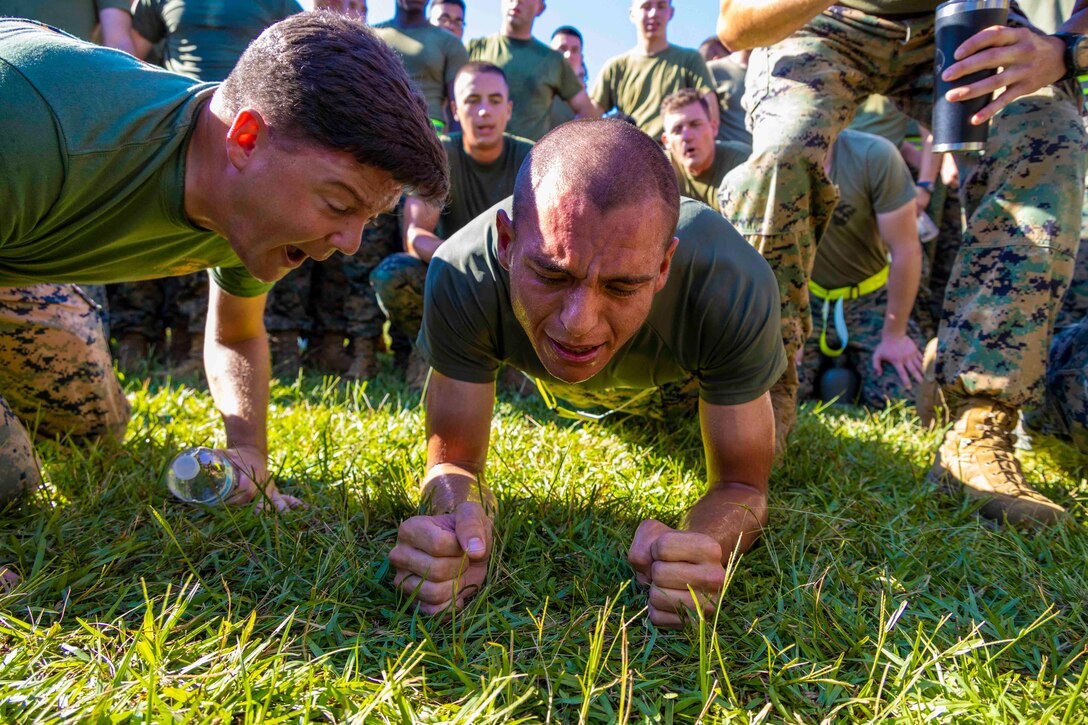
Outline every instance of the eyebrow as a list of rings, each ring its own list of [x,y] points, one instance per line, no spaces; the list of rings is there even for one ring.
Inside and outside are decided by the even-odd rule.
[[[344,182],[338,179],[328,179],[325,184],[342,189],[348,193],[356,206],[363,206],[363,200],[356,190]]]
[[[555,274],[561,274],[569,277],[573,277],[569,270],[549,260],[537,257],[532,255],[528,255],[528,261],[543,271]],[[657,278],[656,274],[651,275],[629,275],[606,278],[606,283],[615,284],[615,283],[634,286],[651,282]]]

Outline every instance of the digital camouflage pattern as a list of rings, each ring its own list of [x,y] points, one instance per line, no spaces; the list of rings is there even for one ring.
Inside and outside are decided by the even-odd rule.
[[[1046,378],[1046,397],[1043,405],[1027,412],[1024,418],[1025,427],[1031,430],[1058,436],[1070,440],[1084,453],[1088,453],[1088,320],[1064,328],[1055,334],[1051,345]]]
[[[1017,407],[1041,392],[1049,329],[1069,276],[1078,238],[1080,197],[1083,188],[1085,136],[1072,88],[1048,87],[1013,103],[992,122],[986,157],[967,180],[968,230],[953,269],[941,319],[938,381],[952,393],[992,396]],[[791,358],[812,330],[807,286],[816,247],[837,202],[837,194],[822,168],[830,140],[849,123],[859,103],[872,93],[887,95],[908,114],[928,124],[932,101],[934,28],[932,16],[891,20],[835,5],[786,40],[752,54],[745,100],[756,145],[750,160],[728,174],[721,188],[721,210],[775,268],[782,298],[783,338]]]
[[[23,288],[0,288],[0,500],[17,494],[39,480],[38,465],[31,448],[29,431],[39,436],[80,438],[123,437],[131,409],[115,375],[97,304],[75,285],[42,284]]]
[[[894,367],[886,362],[882,364],[883,374],[877,375],[873,367],[873,353],[880,342],[888,299],[886,286],[872,293],[844,302],[844,312],[848,334],[847,350],[842,354],[847,356],[847,367],[856,373],[860,382],[858,403],[872,409],[883,409],[887,403],[912,398],[912,393],[907,391]],[[823,368],[832,361],[820,352],[818,329],[806,343],[803,349],[802,363],[798,371],[800,384],[799,395],[802,400],[814,396],[818,378]],[[921,350],[925,348],[926,338],[920,326],[912,317],[908,322],[907,334]],[[832,349],[839,349],[842,343],[836,334],[829,315],[827,342]],[[824,301],[814,296],[810,300],[814,310],[820,315]]]
[[[1085,203],[1082,208],[1081,229],[1081,242],[1077,255],[1074,268],[1073,278],[1067,290],[1055,325],[1056,329],[1070,326],[1088,318],[1088,242],[1088,183],[1086,183],[1086,192]]]
[[[370,279],[379,304],[394,327],[404,333],[414,344],[422,323],[425,283],[427,271],[427,264],[415,257],[406,253],[396,253],[385,258],[371,274]]]

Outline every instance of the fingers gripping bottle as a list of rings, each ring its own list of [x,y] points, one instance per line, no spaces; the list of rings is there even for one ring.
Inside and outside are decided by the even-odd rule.
[[[222,453],[208,447],[196,447],[184,451],[174,458],[166,472],[165,478],[168,489],[177,499],[190,503],[213,505],[221,503],[229,496],[235,485],[237,473],[233,465]]]

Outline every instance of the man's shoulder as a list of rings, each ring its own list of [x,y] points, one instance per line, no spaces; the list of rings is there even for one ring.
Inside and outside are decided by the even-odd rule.
[[[534,142],[526,138],[509,133],[503,133],[507,151],[512,151],[517,154],[524,156],[528,154],[534,145]]]
[[[670,43],[665,51],[664,51],[657,56],[671,63],[688,65],[694,63],[700,65],[707,65],[696,49],[681,46]]]
[[[467,224],[440,245],[434,255],[434,259],[441,261],[450,273],[471,273],[475,279],[475,283],[486,285],[490,279],[495,280],[494,270],[497,265],[494,261],[495,257],[496,214],[501,209],[510,209],[512,205],[512,197],[508,197]]]
[[[872,160],[891,160],[900,158],[900,152],[891,141],[879,135],[848,128],[840,132],[838,139],[836,153],[840,153],[839,148],[844,150],[857,157]]]
[[[693,199],[682,198],[676,234],[679,241],[673,261],[673,271],[684,271],[696,275],[724,273],[764,276],[770,269],[761,256],[722,215],[703,203]]]
[[[739,78],[743,78],[746,74],[746,69],[728,57],[713,60],[706,63],[707,67],[716,83],[720,83],[727,80],[734,80]]]

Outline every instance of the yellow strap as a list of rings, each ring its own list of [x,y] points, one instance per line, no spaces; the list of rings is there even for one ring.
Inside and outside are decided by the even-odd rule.
[[[889,265],[885,265],[879,272],[862,281],[856,285],[831,289],[827,289],[819,285],[812,279],[809,283],[809,289],[812,294],[824,300],[855,299],[881,289],[888,281],[890,269]]]
[[[608,410],[602,413],[593,413],[585,411],[571,409],[560,405],[555,395],[540,378],[532,377],[547,408],[561,417],[572,420],[591,421],[598,421],[608,416],[621,411],[633,403],[652,393],[656,388],[652,387],[644,389],[616,408]]]

